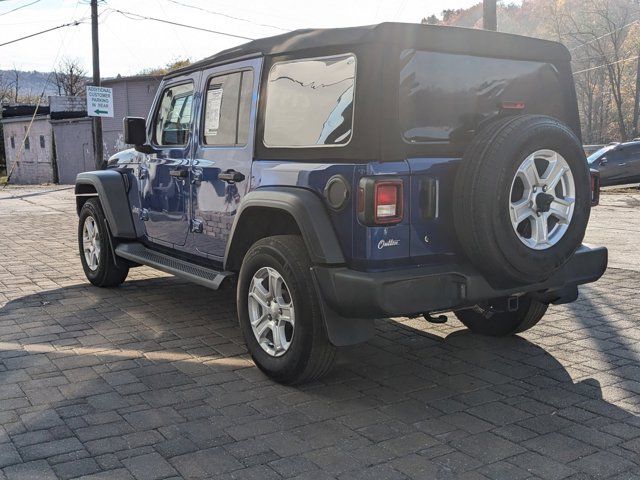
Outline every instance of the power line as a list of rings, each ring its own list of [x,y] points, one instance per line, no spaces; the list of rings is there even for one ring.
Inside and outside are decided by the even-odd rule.
[[[639,58],[639,54],[634,56],[630,57],[613,62],[604,64],[574,72],[573,75],[577,75],[578,74],[587,72],[598,69],[617,64],[622,63],[629,61],[634,60]]]
[[[177,0],[166,0],[177,5],[198,10],[215,15],[225,17],[231,19],[245,22],[260,26],[272,28],[288,32],[292,30],[277,26],[263,23],[259,23],[245,18],[238,17],[224,13],[211,10],[203,8],[198,6],[186,4],[181,2]]]
[[[3,16],[16,11],[27,7],[36,3],[40,2],[42,0],[35,0],[30,3],[20,6],[16,7],[11,10],[1,13],[0,12],[0,16]]]
[[[67,23],[41,31],[28,35],[13,40],[7,41],[9,42],[0,43],[0,47],[4,46],[36,36],[56,30],[62,28],[70,26],[76,26],[82,23],[83,18],[82,20],[77,20],[70,23]]]
[[[595,42],[599,40],[615,33],[618,31],[622,30],[636,23],[640,22],[640,19],[637,19],[612,31],[595,38],[591,40],[581,44],[569,50],[571,52],[572,52],[580,48]]]
[[[127,18],[134,20],[149,20],[192,29],[229,37],[237,38],[245,40],[254,40],[254,38],[223,32],[195,26],[176,22],[168,20],[145,16],[138,14],[108,7],[113,11],[119,13]]]

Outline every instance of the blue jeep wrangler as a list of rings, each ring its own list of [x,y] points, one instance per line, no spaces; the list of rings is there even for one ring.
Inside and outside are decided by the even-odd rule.
[[[336,348],[367,340],[374,331],[372,318],[423,315],[427,320],[442,321],[441,312],[451,311],[473,332],[495,336],[519,333],[536,325],[550,305],[575,301],[579,285],[597,280],[607,268],[607,249],[582,245],[592,200],[590,174],[581,145],[577,105],[567,49],[558,43],[493,32],[422,25],[388,23],[366,27],[299,31],[246,43],[165,76],[148,118],[124,118],[125,142],[135,147],[112,156],[105,170],[78,174],[76,186],[80,258],[87,277],[92,284],[106,288],[124,282],[130,268],[145,264],[213,289],[235,287],[239,321],[249,351],[259,368],[280,382],[295,383],[316,379],[330,370]]]

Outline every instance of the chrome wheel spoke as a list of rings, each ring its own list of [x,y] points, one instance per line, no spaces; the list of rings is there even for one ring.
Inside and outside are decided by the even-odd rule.
[[[570,218],[575,199],[566,197],[564,198],[555,198],[550,207],[550,213],[558,219],[560,223],[568,223]]]
[[[279,279],[281,279],[280,275],[273,269],[268,269],[269,276],[268,280],[269,290],[269,294],[271,300],[277,297],[277,291],[278,287]]]
[[[568,166],[563,165],[563,162],[557,159],[550,163],[545,173],[544,178],[547,187],[547,191],[553,191],[564,175],[567,170],[569,170]]]
[[[517,174],[521,179],[524,185],[526,190],[531,190],[532,188],[540,183],[540,180],[537,169],[535,165],[535,158],[533,154],[525,160],[518,170]]]
[[[291,324],[292,325],[294,324],[293,307],[291,306],[280,306],[280,310],[279,319],[282,322],[286,322]]]
[[[273,329],[273,322],[269,321],[266,315],[264,315],[263,319],[258,321],[254,326],[257,336],[258,340],[264,339],[267,333]]]
[[[269,297],[268,292],[264,291],[264,290],[260,284],[250,291],[249,297],[259,304],[264,310],[268,308]]]
[[[274,348],[277,354],[278,353],[285,350],[284,346],[284,342],[286,342],[285,333],[283,327],[276,326],[272,329],[273,345]]]
[[[511,204],[511,219],[514,224],[519,224],[526,219],[534,215],[535,214],[530,205],[530,201],[528,199],[524,199],[517,202]]]
[[[548,224],[546,215],[541,215],[536,217],[533,223],[532,228],[532,238],[539,244],[548,244]]]

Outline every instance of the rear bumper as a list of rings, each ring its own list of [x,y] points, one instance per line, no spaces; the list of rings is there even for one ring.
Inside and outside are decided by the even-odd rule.
[[[343,267],[314,267],[313,271],[322,296],[329,307],[340,316],[355,318],[373,318],[414,315],[425,312],[451,310],[471,306],[481,301],[525,293],[535,292],[547,301],[560,303],[573,300],[567,292],[574,291],[577,285],[593,282],[602,276],[607,266],[608,251],[603,247],[590,247],[582,245],[564,267],[545,282],[506,289],[497,289],[491,286],[480,273],[470,265],[457,265],[433,266],[381,272],[362,272]]]

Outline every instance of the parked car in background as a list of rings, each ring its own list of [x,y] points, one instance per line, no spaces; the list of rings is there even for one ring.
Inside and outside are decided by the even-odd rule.
[[[590,168],[598,170],[600,174],[601,185],[606,186],[627,184],[640,183],[640,141],[632,141],[630,142],[611,144],[603,147],[592,154],[587,158]]]

